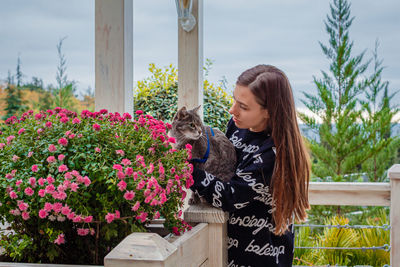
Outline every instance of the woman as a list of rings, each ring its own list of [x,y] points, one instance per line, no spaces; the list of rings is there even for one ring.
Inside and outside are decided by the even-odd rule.
[[[237,158],[237,164],[236,175],[228,182],[223,182],[209,173],[195,168],[193,172],[194,184],[191,188],[194,192],[205,198],[210,204],[229,212],[228,231],[228,266],[277,266],[281,267],[292,266],[294,245],[293,219],[301,221],[307,217],[306,211],[309,207],[308,196],[308,187],[310,171],[309,157],[305,147],[298,127],[292,89],[286,76],[281,70],[269,65],[258,65],[242,73],[237,80],[236,87],[233,93],[234,102],[229,112],[232,116],[227,129],[226,135],[236,148]]]

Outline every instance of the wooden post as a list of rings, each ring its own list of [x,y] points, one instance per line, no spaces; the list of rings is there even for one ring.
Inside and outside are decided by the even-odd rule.
[[[227,221],[229,217],[228,213],[223,211],[204,204],[200,204],[198,205],[193,205],[186,209],[184,213],[184,220],[192,223],[201,222],[209,224],[209,257],[208,266],[218,267],[227,266]]]
[[[110,112],[118,112],[122,114],[126,112],[133,114],[133,0],[96,0],[95,3],[95,110],[106,109]]]
[[[391,243],[390,262],[392,267],[400,267],[400,164],[394,164],[388,171],[388,177],[390,178],[391,190],[391,201],[390,212],[391,234]]]
[[[202,104],[200,112],[202,118],[203,113],[203,0],[193,0],[192,13],[196,20],[196,26],[189,32],[184,31],[180,25],[178,20],[178,108],[185,106],[190,109]]]

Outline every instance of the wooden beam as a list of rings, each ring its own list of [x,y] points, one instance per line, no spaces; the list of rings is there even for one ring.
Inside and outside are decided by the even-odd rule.
[[[400,266],[400,164],[394,164],[388,171],[388,175],[390,179],[391,189],[391,198],[390,213],[391,235],[391,250],[390,255],[391,253],[390,260],[391,266]]]
[[[96,0],[95,3],[95,110],[106,109],[111,112],[128,113],[133,113],[133,0]]]
[[[193,30],[189,32],[184,31],[180,25],[178,20],[178,108],[185,106],[189,108],[193,108],[199,105],[203,105],[203,0],[193,0],[192,13],[196,20],[196,24]],[[201,118],[203,114],[203,108],[200,109]]]
[[[362,206],[390,206],[390,183],[358,183],[336,182],[312,182],[309,186],[309,200],[311,205],[339,205]]]

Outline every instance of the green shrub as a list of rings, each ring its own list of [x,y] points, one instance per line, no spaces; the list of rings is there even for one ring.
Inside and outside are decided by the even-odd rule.
[[[171,65],[163,69],[155,67],[155,64],[150,64],[149,70],[152,74],[150,77],[138,82],[135,92],[134,101],[135,110],[143,110],[145,113],[150,114],[158,119],[165,121],[171,121],[174,115],[177,111],[178,95],[178,80],[177,69]],[[204,82],[204,120],[205,124],[218,128],[224,132],[230,117],[228,111],[232,103],[232,100],[221,86],[217,86],[206,80]]]
[[[382,228],[363,229],[341,228],[325,228],[320,232],[318,228],[312,229],[305,227],[297,227],[296,234],[295,246],[300,247],[380,247],[386,244],[390,245],[390,231]],[[318,265],[333,265],[337,264],[343,266],[368,265],[380,267],[390,263],[390,252],[381,249],[373,250],[369,249],[363,250],[359,249],[355,250],[334,249],[295,249],[294,264],[313,266]],[[380,226],[389,224],[388,216],[386,210],[382,209],[373,217],[369,217],[361,224],[364,225]],[[349,224],[348,218],[335,216],[325,220],[324,225],[345,225]]]
[[[167,137],[166,132],[170,125],[137,111],[138,119],[133,121],[130,114],[108,113],[105,109],[98,112],[83,111],[80,116],[73,112],[59,108],[35,114],[30,110],[19,119],[13,116],[0,126],[0,223],[8,223],[12,231],[0,232],[0,245],[10,260],[29,262],[46,262],[90,264],[99,264],[107,253],[131,232],[146,231],[145,227],[148,222],[161,216],[165,219],[165,227],[177,235],[190,227],[181,219],[183,200],[186,195],[184,187],[188,188],[192,184],[191,167],[187,160],[190,152],[185,150],[176,151],[170,146],[175,140]]]

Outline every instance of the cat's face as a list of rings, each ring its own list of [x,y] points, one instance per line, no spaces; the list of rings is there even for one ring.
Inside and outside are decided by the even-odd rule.
[[[174,131],[177,138],[182,138],[192,140],[198,140],[202,135],[202,129],[203,124],[200,117],[197,113],[199,107],[188,111],[185,107],[182,107],[177,113],[174,118],[172,125]]]

